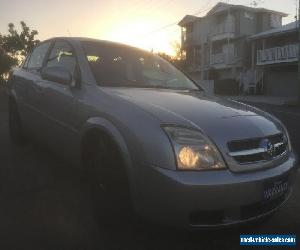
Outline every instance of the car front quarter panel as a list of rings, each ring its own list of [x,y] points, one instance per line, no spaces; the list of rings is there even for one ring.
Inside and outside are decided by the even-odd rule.
[[[159,122],[149,123],[143,126],[138,122],[131,119],[126,119],[131,123],[126,125],[117,121],[112,122],[103,117],[93,117],[88,119],[81,132],[81,139],[87,131],[95,128],[103,131],[110,135],[118,146],[126,163],[129,174],[133,172],[131,168],[134,164],[131,162],[139,162],[159,166],[163,166],[168,169],[175,170],[176,166],[175,159],[171,143],[163,130],[160,126]]]
[[[173,151],[170,143],[166,135],[159,126],[157,132],[141,131],[135,132],[131,126],[130,132],[127,127],[127,129],[117,127],[110,121],[102,117],[93,117],[88,119],[88,120],[81,130],[80,135],[81,141],[83,141],[85,134],[89,131],[95,129],[108,134],[118,147],[122,157],[129,181],[134,209],[137,209],[138,205],[136,203],[137,199],[140,195],[140,191],[137,186],[140,177],[139,174],[141,170],[140,167],[145,164],[150,167],[151,165],[162,166],[167,165],[166,169],[174,170],[176,168]]]

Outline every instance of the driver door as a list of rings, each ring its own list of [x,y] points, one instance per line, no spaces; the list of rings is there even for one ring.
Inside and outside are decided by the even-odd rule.
[[[78,134],[78,127],[75,125],[78,124],[77,105],[77,100],[76,96],[80,89],[79,88],[53,81],[43,80],[42,84],[44,89],[43,111],[47,120],[45,123],[46,125],[45,131],[47,144],[56,152],[60,154],[63,152],[63,156],[71,157],[74,151],[73,147],[77,144]],[[76,59],[76,55],[74,50],[68,42],[61,40],[57,40],[51,50],[45,64],[45,67],[60,67],[69,71],[72,75],[73,82],[75,80],[75,69],[77,69]]]

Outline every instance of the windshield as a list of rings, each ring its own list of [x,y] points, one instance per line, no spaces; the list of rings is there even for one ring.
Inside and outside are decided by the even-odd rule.
[[[85,51],[86,56],[97,83],[102,86],[125,87],[156,88],[183,89],[190,90],[199,90],[199,88],[187,77],[179,70],[171,64],[160,57],[141,50],[120,45],[109,45],[98,42],[83,42],[83,46]]]

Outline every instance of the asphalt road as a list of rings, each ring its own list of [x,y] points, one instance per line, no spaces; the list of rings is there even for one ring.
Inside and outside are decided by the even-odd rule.
[[[291,198],[285,207],[281,209],[269,220],[260,225],[222,230],[187,232],[148,224],[130,225],[120,225],[114,228],[96,223],[92,211],[89,200],[89,193],[80,171],[73,168],[54,156],[49,152],[39,146],[29,145],[23,148],[17,148],[10,142],[8,132],[7,102],[6,97],[0,88],[0,249],[98,249],[141,249],[182,249],[186,250],[193,249],[212,249],[219,250],[248,249],[239,245],[239,237],[240,233],[257,234],[273,233],[287,234],[292,233],[298,235],[298,242],[300,235],[300,181],[299,170],[295,190]],[[275,114],[286,124],[290,132],[295,149],[300,153],[300,135],[299,131],[300,123],[300,111],[295,108],[281,108],[263,105],[261,107]]]

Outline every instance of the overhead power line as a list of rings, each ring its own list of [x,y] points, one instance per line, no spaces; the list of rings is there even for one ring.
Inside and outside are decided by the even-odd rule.
[[[178,24],[178,21],[172,23],[170,23],[166,25],[154,30],[140,36],[142,37],[151,35],[151,34],[159,32],[163,30],[171,27]],[[212,7],[211,5],[210,7],[203,9],[201,9],[191,15],[197,16],[211,9]],[[210,4],[212,0],[208,1],[207,5],[206,6]]]

